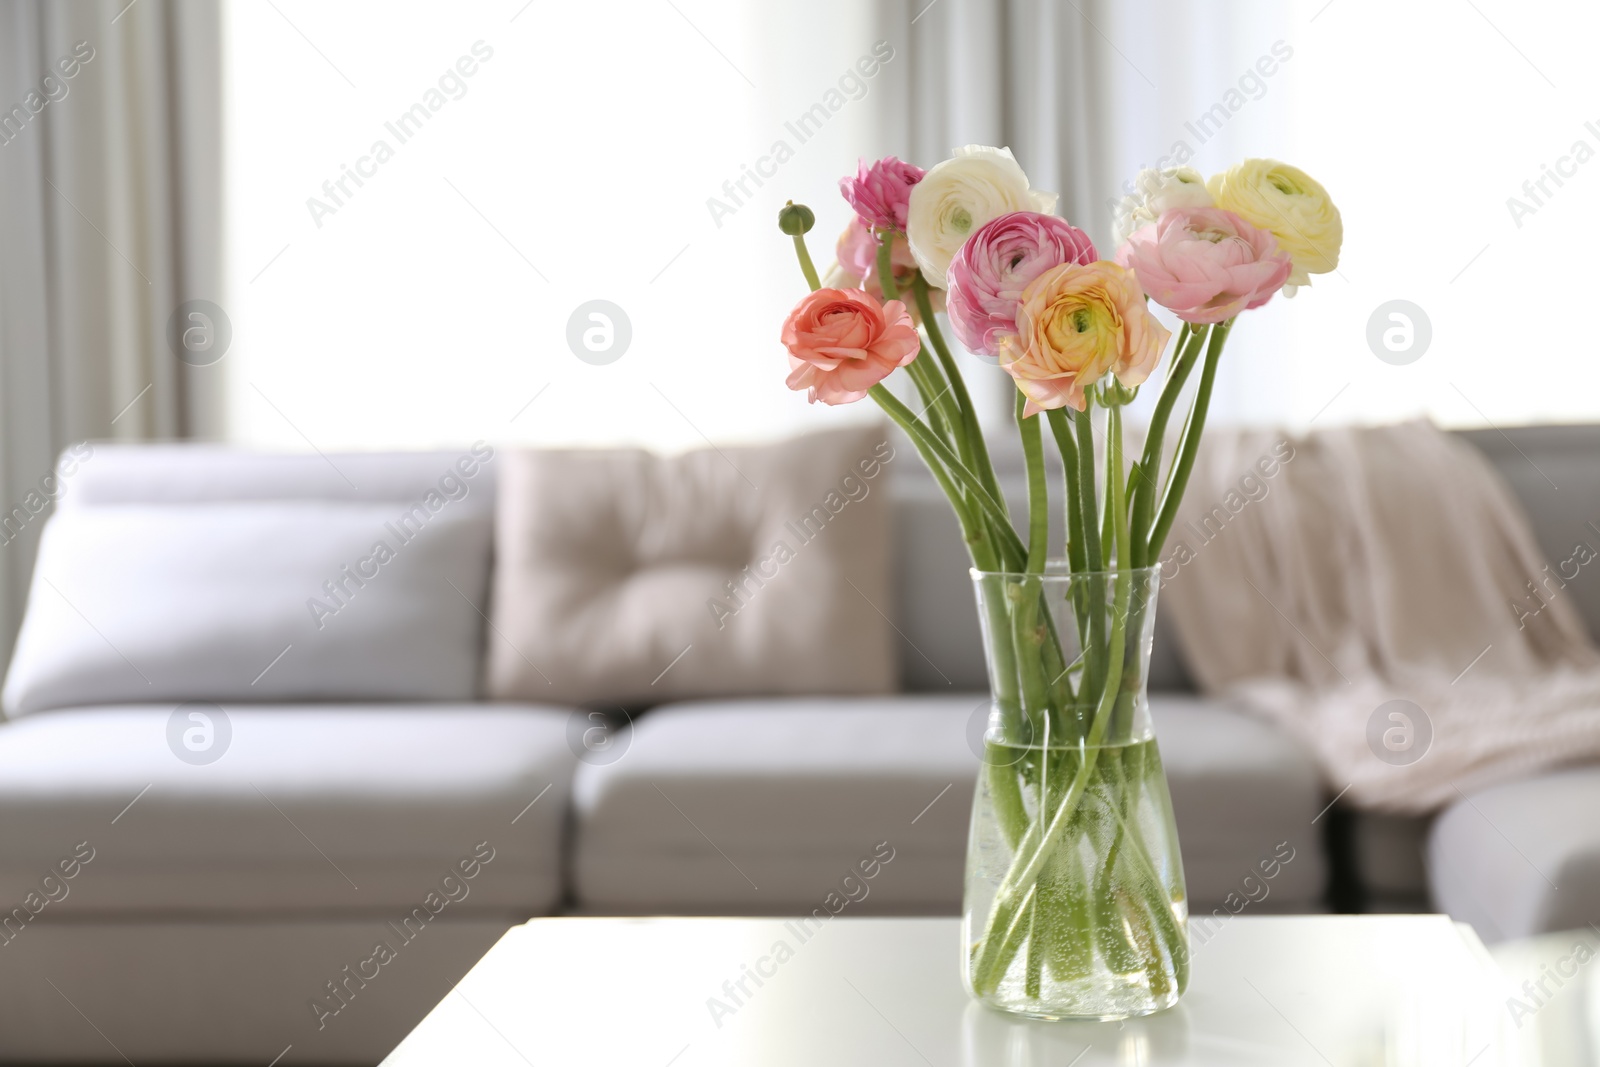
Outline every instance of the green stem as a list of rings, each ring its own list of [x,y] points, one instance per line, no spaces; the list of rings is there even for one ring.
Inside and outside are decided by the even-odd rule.
[[[974,514],[967,498],[946,468],[948,450],[940,451],[941,442],[896,398],[880,384],[870,390],[874,400],[909,436],[954,509],[975,566],[981,571],[992,572],[1002,569],[996,547],[988,535],[995,525]],[[1007,843],[1013,850],[1020,846],[1028,821],[1017,780],[1017,769],[1010,765],[1010,748],[992,754],[986,746],[989,766],[985,768]],[[998,637],[992,642],[995,665],[995,699],[1006,718],[1021,715],[1022,706],[1017,689],[1017,673],[1010,641],[1006,639],[1010,623],[998,598],[985,595],[981,599],[989,612],[989,631]],[[1017,556],[1022,559],[1019,542]]]
[[[1065,412],[1059,409],[1052,409],[1047,413],[1063,464],[1067,527],[1067,554],[1071,573],[1084,575],[1088,570],[1081,494],[1079,488],[1079,468],[1078,449],[1073,437],[1073,428]],[[1088,616],[1087,585],[1081,581],[1070,584],[1080,651],[1088,648]],[[1079,722],[1074,725],[1074,736],[1081,734],[1086,724]]]
[[[972,447],[970,441],[973,431],[967,426],[952,388],[935,357],[929,355],[929,345],[924,343],[918,356],[906,369],[917,381],[925,409],[939,431],[958,451],[965,466],[972,467]],[[877,262],[880,284],[884,289],[885,299],[899,299],[893,276],[890,243],[894,235],[885,235],[884,241],[879,245]]]
[[[1027,713],[1034,728],[1031,744],[1048,746],[1051,738],[1049,689],[1051,683],[1044,675],[1046,660],[1059,664],[1059,647],[1053,648],[1056,657],[1046,657],[1044,628],[1039,624],[1043,583],[1038,578],[1030,577],[1024,581],[1007,587],[1008,597],[1011,601],[1012,635]],[[1048,494],[1044,475],[1041,432],[1038,418],[1023,418],[1026,397],[1017,392],[1015,410],[1026,466],[1029,507],[1029,532],[1025,570],[1029,576],[1042,574],[1048,552]]]
[[[1089,572],[1103,571],[1099,531],[1096,522],[1099,514],[1094,467],[1095,451],[1090,409],[1070,415],[1077,434],[1078,482],[1084,539],[1085,564]]]
[[[1043,962],[1044,956],[1041,938],[1043,923],[1040,917],[1040,895],[1036,893],[1028,908],[1027,956],[1026,960],[1024,986],[1024,995],[1037,999],[1041,996]]]
[[[1048,551],[1048,493],[1045,480],[1040,423],[1038,417],[1023,417],[1026,398],[1019,390],[1015,398],[1015,412],[1026,468],[1029,509],[1029,533],[1026,571],[1031,574],[1042,574]]]
[[[793,238],[797,256],[802,272],[812,292],[816,291],[822,287],[815,267],[808,251],[803,235],[797,234]]]
[[[1091,408],[1071,415],[1077,433],[1078,479],[1086,573],[1085,592],[1088,620],[1088,640],[1085,644],[1084,692],[1099,692],[1105,675],[1104,610],[1103,562],[1095,484],[1095,458]]]
[[[1142,567],[1153,561],[1149,549],[1149,528],[1159,486],[1160,457],[1170,415],[1194,366],[1209,328],[1204,326],[1194,329],[1186,323],[1180,335],[1168,377],[1151,417],[1141,461],[1138,466],[1139,476],[1131,486],[1131,528],[1133,540],[1133,566]]]
[[[880,383],[870,388],[869,393],[879,405],[906,433],[918,450],[931,473],[947,497],[956,515],[969,549],[987,540],[978,524],[965,497],[946,468],[935,446],[938,442],[931,432],[890,392]],[[974,564],[979,565],[977,550],[974,549]]]
[[[1081,745],[1081,759],[1074,779],[1045,829],[1039,830],[1044,815],[1030,827],[997,892],[973,973],[973,983],[980,995],[991,991],[1006,971],[1015,952],[1009,932],[1014,932],[1020,917],[1016,911],[1031,899],[1040,870],[1051,858],[1068,828],[1095,770],[1121,682],[1121,671],[1109,673],[1089,733]],[[1131,574],[1124,568],[1115,577],[1113,617],[1109,645],[1111,662],[1120,662],[1123,652],[1126,613],[1131,586]],[[995,933],[1003,927],[1009,935],[996,940]]]
[[[925,345],[916,357],[904,369],[915,386],[926,414],[934,431],[941,439],[959,444],[958,425],[948,407],[948,388],[940,381],[935,380],[928,374],[931,364],[927,360]]]
[[[1104,495],[1101,503],[1102,509],[1101,514],[1100,537],[1102,546],[1115,545],[1115,524],[1118,517],[1113,511],[1111,495],[1108,490]],[[1121,469],[1113,469],[1113,464],[1117,461],[1108,447],[1106,459],[1106,468],[1104,484],[1109,487],[1112,478],[1121,476]],[[1108,418],[1108,435],[1110,428],[1110,422]]]
[[[1128,514],[1125,504],[1125,488],[1123,476],[1123,438],[1121,406],[1113,406],[1109,408],[1108,429],[1108,468],[1107,493],[1114,518],[1114,530],[1116,561],[1119,578],[1130,578],[1131,554],[1129,542]]]
[[[1073,573],[1082,573],[1087,570],[1082,524],[1081,498],[1078,487],[1078,455],[1072,427],[1064,411],[1054,409],[1047,412],[1051,429],[1061,456],[1063,465],[1067,523],[1067,553]]]
[[[992,991],[1009,966],[1016,949],[1009,946],[1021,916],[1017,913],[1032,897],[1039,873],[1055,852],[1094,774],[1120,689],[1122,671],[1108,671],[1088,736],[1083,740],[1081,761],[1071,786],[1042,833],[1036,833],[1039,823],[1032,825],[996,894],[972,979],[980,995]],[[1115,475],[1106,487],[1113,513],[1118,567],[1114,577],[1113,605],[1107,662],[1119,665],[1123,660],[1127,615],[1132,583],[1127,542],[1128,531],[1121,475],[1120,409],[1112,406],[1108,448],[1113,454]],[[997,940],[994,935],[1002,924],[1008,935]],[[1038,845],[1029,847],[1036,836]],[[1096,605],[1095,616],[1103,610]]]
[[[1201,379],[1174,465],[1168,480],[1159,513],[1150,535],[1147,559],[1158,559],[1165,540],[1173,524],[1197,456],[1221,353],[1234,320],[1229,320],[1212,328]]]
[[[950,352],[939,327],[925,280],[919,270],[912,278],[912,287],[915,300],[930,342],[947,377],[958,409],[961,413],[965,434],[964,438],[971,451],[970,456],[964,453],[963,458],[974,470],[992,497],[1004,506],[1004,499],[987,448],[976,411],[958,365]]]
[[[961,417],[950,394],[950,389],[938,367],[929,356],[925,344],[916,358],[906,368],[918,391],[925,411],[937,433],[960,450],[964,461],[969,450]],[[899,292],[894,278],[892,260],[892,233],[880,237],[876,255],[876,267],[885,302],[899,299]]]
[[[1104,754],[1101,765],[1101,779],[1105,789],[1104,805],[1111,817],[1111,840],[1103,855],[1102,865],[1093,883],[1092,905],[1096,910],[1096,942],[1111,969],[1125,974],[1142,969],[1139,949],[1128,935],[1120,901],[1115,894],[1115,874],[1126,837],[1126,825],[1117,816],[1117,805],[1125,784],[1120,753],[1113,749]]]
[[[989,783],[990,791],[1008,847],[1014,851],[1018,848],[1026,833],[1029,822],[1022,795],[1017,766],[1010,761],[1015,757],[1015,748],[994,746],[995,752],[985,745],[985,766],[982,772]]]
[[[1047,723],[1046,744],[1051,737],[1061,737],[1067,725],[1063,718],[1073,699],[1056,624],[1045,601],[1043,583],[1036,579],[1026,583],[1023,594],[1023,610],[1019,612],[1018,636],[1032,647],[1035,654],[1027,660],[1023,681],[1025,690],[1031,683],[1037,685],[1040,713],[1054,718]],[[1029,534],[1026,570],[1029,574],[1043,574],[1048,556],[1049,504],[1043,454],[1041,420],[1037,416],[1023,417],[1027,398],[1019,391],[1015,397],[1015,415],[1025,460],[1029,508]],[[1018,657],[1023,655],[1023,642],[1018,640]],[[1028,677],[1035,670],[1043,671],[1036,679]]]
[[[1011,527],[1010,519],[947,445],[932,434],[900,400],[880,383],[871,387],[870,393],[882,408],[910,435],[936,457],[953,478],[960,483],[980,509],[991,521],[1001,540],[1000,547],[1005,569],[1016,570],[1024,565],[1027,553],[1020,539]]]
[[[879,238],[876,256],[876,265],[880,284],[885,302],[899,299],[899,290],[894,278],[892,260],[892,234],[886,234]]]
[[[1184,934],[1172,909],[1172,903],[1164,880],[1157,870],[1135,822],[1131,823],[1123,813],[1113,809],[1113,815],[1125,837],[1133,846],[1124,852],[1140,870],[1144,880],[1158,898],[1147,902],[1151,916],[1162,931],[1160,942],[1169,946],[1178,984],[1180,989],[1187,984],[1188,959]],[[1150,965],[1155,968],[1160,961],[1151,953]]]

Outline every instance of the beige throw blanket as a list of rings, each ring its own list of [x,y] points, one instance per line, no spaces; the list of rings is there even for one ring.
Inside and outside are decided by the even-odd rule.
[[[1226,694],[1298,735],[1319,757],[1331,790],[1357,806],[1416,813],[1434,810],[1484,785],[1530,774],[1552,765],[1600,758],[1600,659],[1572,605],[1554,588],[1521,506],[1481,454],[1423,421],[1377,428],[1329,430],[1295,440],[1273,431],[1215,431],[1207,435],[1179,517],[1165,545],[1161,610],[1172,617],[1191,673],[1208,694]]]

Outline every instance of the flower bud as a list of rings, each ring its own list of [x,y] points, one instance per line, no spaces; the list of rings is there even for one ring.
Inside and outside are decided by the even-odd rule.
[[[1127,386],[1113,376],[1103,380],[1097,391],[1097,395],[1093,398],[1104,407],[1120,407],[1132,403],[1137,396],[1139,390],[1138,386]]]
[[[779,228],[784,234],[795,237],[801,236],[813,228],[815,221],[814,213],[807,207],[789,201],[780,211],[778,217]]]

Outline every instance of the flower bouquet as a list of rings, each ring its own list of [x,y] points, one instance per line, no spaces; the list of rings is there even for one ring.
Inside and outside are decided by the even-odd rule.
[[[779,212],[811,291],[791,312],[781,333],[790,358],[789,387],[833,406],[871,398],[906,432],[950,500],[970,553],[993,696],[969,837],[964,916],[963,976],[972,995],[998,1008],[1042,1018],[1131,1016],[1168,1008],[1183,993],[1188,972],[1185,889],[1166,783],[1146,704],[1145,687],[1161,552],[1195,461],[1223,348],[1238,315],[1335,268],[1342,237],[1341,218],[1321,185],[1293,166],[1251,159],[1207,180],[1186,167],[1144,171],[1115,212],[1116,258],[1103,259],[1086,233],[1053,214],[1055,197],[1035,190],[1008,149],[968,146],[927,171],[889,156],[839,183],[855,214],[837,247],[838,263],[823,286],[805,245],[814,214],[792,201]],[[936,317],[941,307],[964,348],[995,363],[1016,383],[1015,417],[1026,469],[1027,529],[1015,529],[970,395]],[[1123,409],[1156,369],[1173,336],[1148,308],[1153,300],[1182,322],[1139,456],[1124,455]],[[1052,553],[1043,423],[1063,461],[1063,547]],[[921,402],[916,412],[881,383],[902,367]],[[1169,420],[1185,395],[1189,409],[1170,462],[1163,455]]]

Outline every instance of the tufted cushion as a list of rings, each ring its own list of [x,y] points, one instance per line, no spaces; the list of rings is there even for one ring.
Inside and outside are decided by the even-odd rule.
[[[5,711],[11,716],[60,707],[127,702],[349,700],[471,700],[476,693],[483,624],[477,610],[489,570],[491,516],[459,479],[460,501],[432,494],[439,507],[301,500],[82,506],[63,509],[45,525],[25,616],[3,690]]]
[[[489,692],[494,699],[552,701],[635,707],[676,699],[731,695],[889,692],[897,686],[889,620],[887,466],[902,461],[881,426],[830,430],[763,447],[707,449],[667,458],[640,451],[528,451],[504,456],[496,518],[497,560],[487,666]]]

